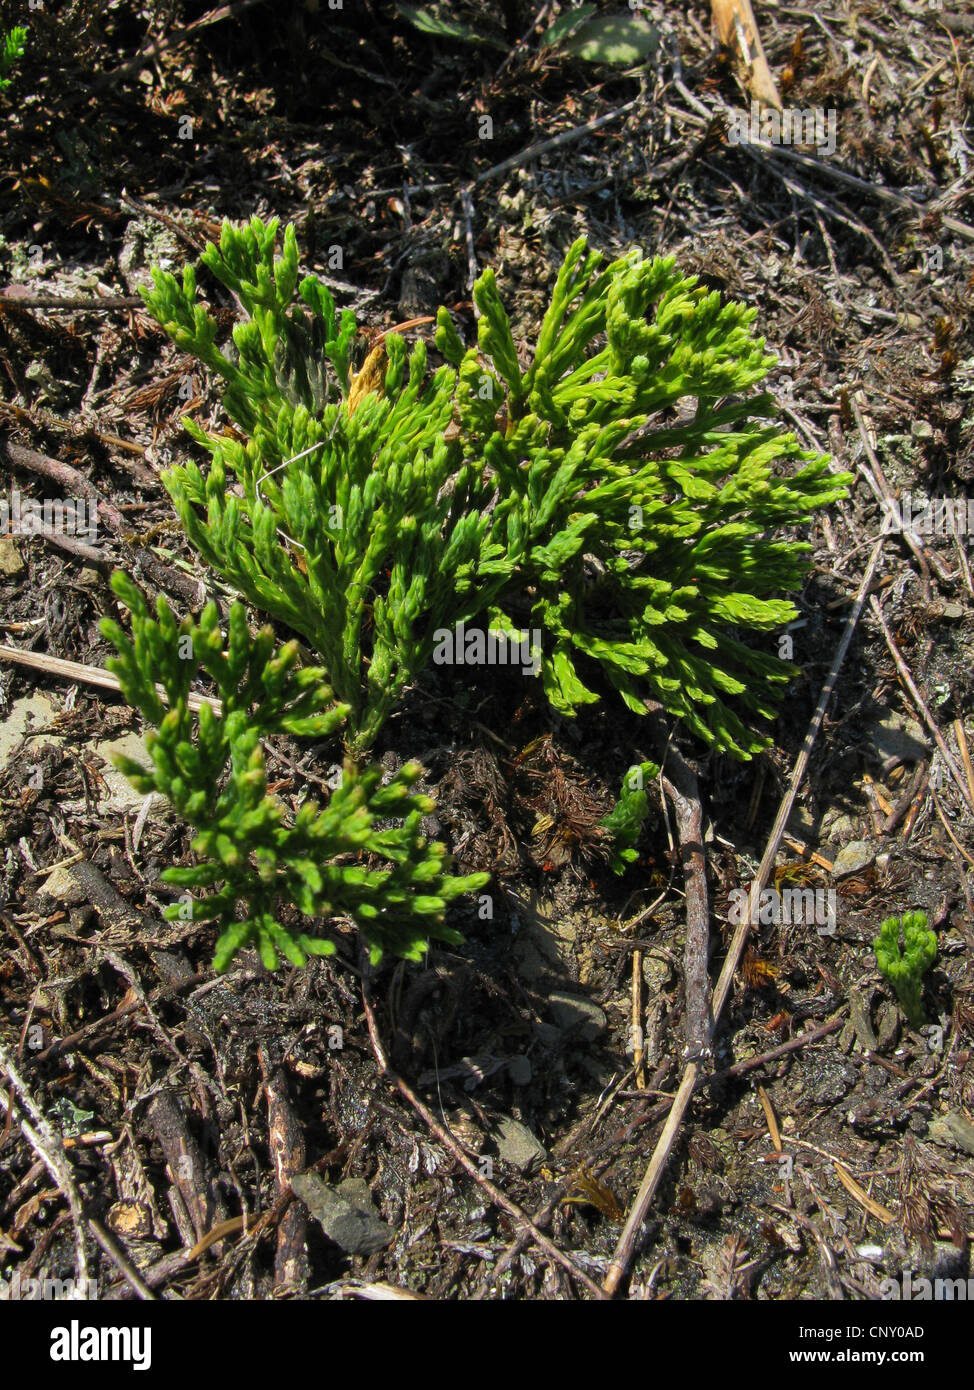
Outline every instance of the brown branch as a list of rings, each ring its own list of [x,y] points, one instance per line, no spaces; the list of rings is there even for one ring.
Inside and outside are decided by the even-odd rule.
[[[823,686],[787,790],[782,800],[763,856],[748,897],[748,908],[737,927],[713,995],[712,1016],[715,1026],[724,1008],[749,931],[752,912],[756,915],[760,894],[769,878],[781,840],[838,676],[881,559],[885,537],[881,534],[873,550],[855,602],[848,618],[827,678]],[[614,1295],[631,1262],[639,1230],[675,1142],[684,1114],[697,1087],[699,1063],[691,1060],[687,1067],[615,1251],[603,1288],[610,1297]]]
[[[709,944],[709,910],[703,842],[702,812],[696,775],[671,743],[666,749],[662,777],[663,787],[674,808],[685,884],[686,926],[684,969],[686,1060],[709,1056],[712,1028],[709,999],[710,989],[708,970]]]
[[[18,293],[20,286],[11,284],[0,295],[0,311],[7,308],[56,310],[82,312],[127,308],[144,308],[144,301],[136,296],[111,296],[97,297],[85,296],[59,297],[47,295],[32,295],[28,292]]]
[[[526,1230],[539,1248],[598,1299],[603,1300],[606,1296],[602,1289],[562,1251],[539,1230],[524,1210],[504,1194],[492,1181],[481,1174],[476,1166],[445,1127],[441,1125],[404,1079],[393,1070],[386,1057],[380,1038],[367,987],[363,981],[363,1002],[371,1043],[380,1073],[394,1086],[416,1112],[439,1141],[500,1209]]]
[[[67,1203],[74,1232],[75,1256],[75,1288],[87,1291],[88,1270],[83,1228],[84,1222],[83,1204],[75,1182],[71,1166],[65,1154],[61,1137],[45,1117],[4,1046],[0,1041],[0,1064],[11,1088],[9,1098],[0,1093],[0,1102],[8,1121],[16,1114],[21,1132],[47,1170]]]
[[[236,0],[236,3],[221,5],[173,34],[151,42],[134,57],[121,66],[99,75],[93,84],[96,89],[123,79],[133,73],[147,66],[152,59],[183,42],[195,32],[249,9],[264,0]]]
[[[94,505],[115,533],[124,533],[127,529],[124,517],[85,476],[69,465],[28,448],[14,443],[7,438],[0,441],[0,449],[14,466],[26,469],[55,482],[69,494],[83,497]]]
[[[4,660],[55,676],[120,693],[121,688],[118,678],[102,668],[0,644],[0,660]],[[192,693],[187,696],[188,708],[197,713],[203,704],[208,704],[218,717],[222,715],[222,702],[216,697],[206,697]],[[168,703],[168,698],[162,686],[156,683],[155,688],[157,694],[164,703]]]
[[[735,55],[744,82],[750,94],[763,105],[782,110],[782,103],[775,81],[768,63],[750,0],[711,0],[712,13],[719,43]]]
[[[939,728],[913,679],[912,675],[892,636],[876,596],[872,595],[870,600],[872,611],[880,626],[900,677],[928,728],[933,735],[946,765],[969,809],[974,813],[974,797],[964,781]]]
[[[304,1138],[300,1123],[288,1096],[286,1077],[282,1067],[272,1065],[266,1045],[261,1043],[258,1049],[258,1058],[263,1078],[268,1111],[269,1150],[273,1160],[278,1196],[290,1191],[290,1179],[306,1168],[306,1156]],[[277,1246],[275,1260],[275,1285],[298,1290],[306,1289],[310,1273],[310,1265],[307,1251],[307,1224],[303,1204],[293,1201],[284,1212],[277,1228]]]

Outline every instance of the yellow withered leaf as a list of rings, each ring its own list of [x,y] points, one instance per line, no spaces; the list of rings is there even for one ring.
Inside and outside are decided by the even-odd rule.
[[[363,399],[372,392],[383,393],[386,364],[387,360],[384,342],[380,343],[372,349],[366,358],[361,369],[352,379],[347,400],[348,417],[351,417]]]
[[[602,1212],[609,1220],[617,1224],[623,1224],[625,1216],[613,1191],[596,1177],[584,1163],[580,1163],[574,1175],[573,1184],[568,1194],[561,1199],[564,1204],[590,1205]]]

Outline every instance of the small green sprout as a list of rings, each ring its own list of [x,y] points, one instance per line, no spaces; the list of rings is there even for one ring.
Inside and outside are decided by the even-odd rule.
[[[621,874],[639,857],[635,846],[649,810],[645,785],[657,779],[660,769],[653,762],[644,762],[628,769],[621,788],[619,798],[612,810],[601,820],[600,825],[613,836],[610,861],[610,866],[616,874]]]
[[[6,89],[10,84],[11,79],[8,75],[24,53],[28,34],[27,29],[22,26],[17,26],[0,37],[0,90]]]
[[[926,1022],[922,1002],[922,978],[937,956],[937,942],[935,933],[929,929],[927,915],[922,912],[906,913],[902,918],[890,917],[882,923],[879,936],[873,942],[880,973],[893,985],[900,1003],[910,1023],[916,1028]]]

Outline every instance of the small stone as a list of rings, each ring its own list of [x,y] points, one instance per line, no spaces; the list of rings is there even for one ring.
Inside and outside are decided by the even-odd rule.
[[[876,853],[866,841],[852,841],[841,849],[834,862],[833,869],[833,877],[837,879],[858,872],[872,864]]]
[[[666,959],[647,953],[643,959],[643,977],[649,993],[653,997],[661,993],[666,987],[669,981],[672,967]]]
[[[16,541],[10,536],[0,537],[0,573],[8,577],[14,577],[24,572],[26,566]]]
[[[910,432],[913,439],[921,441],[930,440],[933,436],[933,429],[928,421],[920,419],[911,420]]]
[[[853,1086],[858,1078],[858,1069],[835,1060],[827,1062],[822,1068],[813,1075],[809,1075],[804,1082],[804,1091],[809,1101],[815,1105],[837,1105]]]
[[[59,714],[59,708],[43,692],[36,692],[30,696],[14,701],[0,724],[0,767],[4,766],[15,750],[19,750],[24,734],[29,730],[49,725]],[[46,735],[42,738],[33,739],[30,744],[31,760],[36,760],[41,748],[47,744],[58,744],[63,741],[58,735]]]
[[[536,1162],[547,1157],[546,1151],[528,1127],[508,1115],[499,1115],[496,1121],[492,1133],[500,1158],[525,1172]]]
[[[864,1051],[877,1051],[878,1041],[872,1027],[867,1004],[858,989],[852,988],[849,995],[850,1013],[850,1019],[859,1042]]]
[[[846,841],[856,833],[856,826],[852,817],[844,812],[834,816],[832,820],[822,827],[826,831],[828,839],[836,843],[840,843]]]
[[[98,802],[100,815],[108,809],[123,811],[128,808],[142,807],[146,794],[136,790],[126,776],[116,768],[112,760],[115,754],[124,755],[149,769],[153,764],[142,734],[128,732],[119,737],[94,744],[93,749],[106,763],[102,775],[110,793],[109,798]]]
[[[970,1155],[974,1155],[974,1125],[960,1111],[953,1111],[931,1122],[927,1131],[930,1141],[942,1146],[958,1148]]]
[[[561,1031],[555,1025],[538,1021],[533,1024],[533,1031],[536,1038],[546,1050],[554,1049],[561,1042]]]
[[[88,893],[79,876],[74,873],[75,865],[60,865],[55,867],[41,887],[41,891],[55,901],[65,906],[77,906],[88,901]]]
[[[603,1010],[588,998],[555,990],[549,997],[549,1011],[555,1023],[562,1029],[566,1031],[570,1030],[582,1040],[592,1040],[607,1028],[607,1019]]]
[[[291,1179],[291,1188],[305,1204],[313,1217],[318,1221],[326,1235],[350,1255],[371,1255],[386,1247],[394,1239],[395,1231],[378,1217],[367,1184],[359,1179],[346,1179],[336,1187],[330,1186],[316,1173],[304,1173]]]

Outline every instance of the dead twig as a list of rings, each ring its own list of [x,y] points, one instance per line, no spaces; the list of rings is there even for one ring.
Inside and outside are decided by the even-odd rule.
[[[713,995],[712,1016],[715,1027],[725,1004],[749,931],[752,912],[756,913],[761,891],[767,882],[802,780],[840,669],[843,663],[881,558],[885,537],[881,535],[875,545],[851,613],[848,618],[827,678],[821,692],[786,792],[783,798],[767,845],[749,894],[747,911],[737,927]],[[691,1060],[687,1067],[615,1251],[603,1288],[608,1297],[614,1295],[627,1270],[633,1254],[639,1230],[675,1142],[686,1109],[698,1083],[699,1062]]]
[[[564,147],[603,127],[634,110],[647,99],[642,93],[630,101],[583,124],[558,133],[554,136],[537,142],[476,176],[468,189],[478,186],[496,177],[502,177],[513,170],[533,161],[542,155]]]
[[[133,58],[122,65],[98,76],[93,83],[95,89],[113,84],[149,65],[150,60],[183,42],[195,32],[215,24],[229,17],[238,15],[264,0],[235,0],[237,2],[220,6],[172,34],[150,42]]]
[[[127,529],[124,517],[85,476],[69,465],[33,450],[14,443],[7,438],[0,441],[0,449],[14,466],[26,469],[55,482],[69,494],[83,497],[94,505],[115,532],[123,532]]]
[[[290,1179],[306,1168],[306,1156],[304,1138],[300,1123],[288,1096],[286,1077],[282,1067],[272,1065],[267,1047],[262,1042],[257,1050],[267,1100],[269,1148],[273,1161],[278,1195],[290,1191]],[[310,1273],[310,1264],[306,1245],[307,1225],[304,1205],[293,1201],[283,1214],[277,1229],[277,1246],[275,1260],[275,1285],[301,1290],[306,1289]]]
[[[782,105],[781,98],[767,60],[750,0],[711,0],[712,14],[719,43],[736,55],[739,67],[743,68],[743,80],[749,92],[757,101],[781,111]]]
[[[23,1135],[47,1170],[67,1202],[74,1232],[75,1258],[75,1288],[87,1291],[89,1278],[84,1235],[85,1221],[82,1200],[74,1181],[70,1164],[64,1152],[62,1141],[43,1114],[4,1046],[0,1040],[0,1064],[10,1086],[10,1094],[6,1097],[0,1091],[0,1103],[7,1119],[16,1118]]]
[[[40,1062],[65,1051],[69,1051],[101,1030],[142,1009],[144,997],[153,1003],[172,997],[208,979],[210,972],[206,971],[188,975],[175,982],[158,987],[150,992],[148,996],[130,996],[126,1002],[110,1013],[93,1020],[73,1033],[54,1041],[44,1050],[36,1054],[35,1061]],[[224,984],[223,978],[213,983]]]
[[[708,967],[709,945],[709,913],[701,808],[696,776],[672,746],[668,749],[663,775],[663,785],[676,813],[678,835],[684,871],[687,932],[685,943],[684,966],[686,1058],[709,1056],[713,1022],[710,1012]]]
[[[47,655],[2,645],[0,649],[0,658],[50,675],[121,693],[119,680],[109,672],[101,668]],[[188,708],[193,711],[199,711],[203,704],[208,704],[219,718],[222,714],[222,702],[216,697],[205,697],[191,693],[187,696]],[[165,704],[169,702],[162,686],[157,684],[154,689]]]
[[[881,628],[889,650],[895,662],[900,678],[936,742],[946,765],[969,809],[974,813],[974,796],[965,783],[935,720],[914,681],[911,673],[891,634],[881,607],[876,596],[871,594],[870,606]]]
[[[39,309],[61,311],[88,312],[115,309],[145,307],[142,299],[136,296],[108,296],[100,297],[84,296],[60,297],[17,293],[19,286],[11,284],[0,296],[0,311],[8,307],[19,309]]]
[[[850,396],[850,405],[868,462],[868,468],[860,459],[859,467],[881,506],[894,501],[893,494],[874,449],[859,402],[862,393],[858,391]],[[928,551],[922,540],[906,527],[901,534],[920,565],[927,599],[930,600],[929,571],[931,567],[935,569],[940,580],[946,583],[952,583],[956,576],[944,568],[938,556]]]
[[[421,1118],[433,1134],[498,1207],[507,1213],[518,1225],[523,1226],[540,1249],[599,1300],[607,1297],[603,1291],[573,1260],[550,1241],[535,1225],[527,1213],[483,1175],[445,1127],[441,1125],[404,1079],[393,1070],[388,1061],[379,1035],[367,985],[363,981],[363,1002],[371,1043],[380,1074],[398,1091]]]
[[[94,1218],[89,1217],[87,1224],[95,1240],[107,1256],[116,1266],[136,1296],[143,1301],[156,1301],[156,1296],[144,1281],[131,1261],[108,1231]]]

